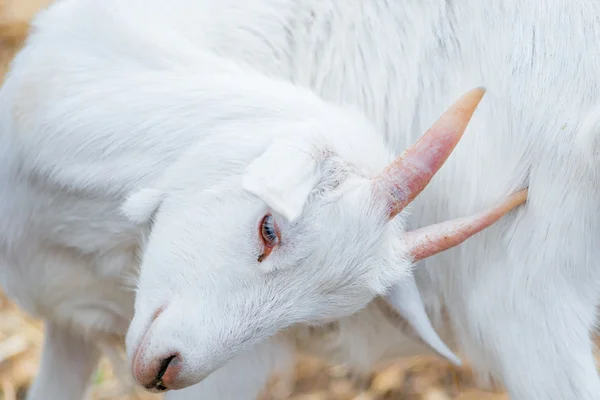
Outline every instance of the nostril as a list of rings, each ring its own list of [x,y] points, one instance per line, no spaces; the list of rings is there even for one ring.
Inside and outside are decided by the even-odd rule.
[[[161,379],[167,370],[167,369],[169,366],[169,365],[174,358],[176,358],[176,355],[173,355],[165,359],[161,362],[161,366],[159,372],[157,376],[158,379]]]
[[[161,391],[166,391],[173,382],[176,376],[181,368],[178,355],[174,354],[160,361],[160,364],[156,375],[152,382],[144,386],[148,389],[153,389]]]

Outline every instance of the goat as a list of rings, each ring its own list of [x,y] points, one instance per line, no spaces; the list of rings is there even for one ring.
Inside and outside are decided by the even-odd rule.
[[[294,325],[327,321],[350,315],[410,276],[411,262],[455,245],[497,220],[526,199],[523,191],[478,216],[404,234],[404,215],[396,218],[430,180],[454,149],[484,92],[478,88],[464,95],[415,145],[396,161],[370,123],[361,115],[327,103],[309,91],[231,64],[204,50],[182,52],[180,59],[163,54],[168,65],[141,65],[138,59],[109,54],[109,70],[97,63],[97,47],[88,55],[64,52],[46,45],[52,33],[40,28],[16,58],[0,94],[3,134],[2,284],[24,309],[46,320],[47,334],[40,375],[32,388],[30,398],[80,398],[99,354],[94,342],[126,336],[137,382],[154,391],[185,388],[198,382],[247,349]],[[133,321],[129,324],[133,298],[120,284],[125,276],[135,276],[136,257],[142,257]],[[29,69],[46,50],[61,57]],[[63,2],[47,13],[71,11],[75,3]],[[198,309],[193,318],[185,310]],[[39,79],[47,79],[47,85],[38,85]],[[58,94],[64,101],[49,100]]]
[[[193,384],[209,373],[203,384],[167,394],[173,398],[210,386],[228,371],[261,361],[251,343],[282,356],[288,345],[271,346],[250,328],[244,346],[202,331],[217,326],[229,333],[226,322],[201,325],[182,315],[181,328],[191,326],[187,344],[202,348],[228,349],[231,362],[210,375],[225,360],[223,354],[206,356],[200,365],[182,364],[174,353],[163,366],[136,360],[137,343],[153,313],[164,305],[151,296],[166,297],[183,284],[195,283],[170,269],[154,277],[147,270],[169,264],[169,257],[183,257],[193,264],[209,249],[239,248],[239,241],[223,238],[167,255],[159,250],[168,237],[167,221],[185,221],[201,231],[195,220],[199,212],[209,225],[218,219],[214,206],[243,222],[233,201],[218,197],[218,191],[190,195],[196,183],[189,170],[202,171],[202,185],[229,182],[220,169],[241,171],[262,154],[275,130],[294,131],[293,123],[277,124],[283,109],[320,122],[313,129],[325,138],[327,129],[346,135],[363,153],[341,158],[365,169],[366,158],[401,152],[463,92],[483,84],[489,90],[455,153],[411,206],[410,229],[472,213],[504,195],[529,185],[528,205],[461,246],[420,261],[413,286],[407,265],[402,278],[386,278],[360,302],[363,286],[353,287],[352,300],[368,307],[332,302],[318,321],[336,320],[337,333],[326,347],[337,355],[364,362],[390,352],[390,348],[417,349],[410,337],[396,336],[381,324],[366,326],[363,321],[378,315],[370,299],[396,285],[388,299],[424,337],[428,318],[418,317],[422,302],[442,339],[464,352],[479,373],[502,381],[513,399],[593,399],[600,390],[589,336],[594,326],[599,282],[591,261],[598,257],[598,179],[597,166],[599,117],[596,71],[599,6],[592,2],[454,1],[427,0],[422,2],[267,0],[211,2],[198,0],[105,2],[63,0],[35,18],[33,35],[14,63],[2,93],[3,132],[18,132],[18,142],[5,145],[7,171],[20,171],[29,164],[35,180],[73,191],[87,213],[77,219],[66,199],[52,202],[65,208],[63,221],[55,207],[43,226],[30,222],[35,210],[26,210],[15,186],[5,185],[14,200],[1,213],[17,220],[7,241],[13,246],[21,232],[72,232],[70,245],[101,270],[104,281],[121,277],[140,251],[130,249],[144,248],[134,319],[128,333],[128,348],[139,382],[161,387],[166,377],[149,383],[145,373],[177,371],[177,385]],[[39,269],[22,267],[38,263],[13,260],[15,249],[5,258],[15,266],[1,280],[26,309],[28,291],[44,305],[51,304],[39,291],[57,292],[54,286],[32,287],[28,279],[39,278]],[[271,154],[283,171],[268,168],[276,182],[289,182],[282,174],[298,159],[285,153]],[[80,284],[68,299],[88,299],[102,287]],[[340,277],[318,276],[338,284],[329,293],[347,300],[348,277],[341,286]],[[363,341],[358,348],[348,349],[348,337],[373,337],[386,330],[385,340]],[[118,318],[97,325],[126,328],[130,310],[117,312]],[[112,281],[98,297],[125,298]],[[333,105],[307,106],[317,101],[299,89],[303,86]],[[137,227],[115,215],[126,196],[124,210]],[[235,150],[213,146],[229,134]],[[204,286],[196,291],[209,298],[214,288]],[[295,317],[297,322],[317,323],[313,316]],[[195,201],[211,211],[189,211]],[[219,84],[234,92],[218,97]],[[339,174],[334,159],[323,165]],[[322,300],[306,287],[306,299]],[[154,139],[139,148],[142,134]],[[304,207],[302,222],[311,211],[310,201]],[[383,162],[362,174],[376,174]],[[225,271],[232,283],[244,280]],[[343,250],[365,249],[357,242]],[[200,295],[201,311],[211,309]],[[268,129],[263,143],[256,131]],[[311,338],[305,347],[316,346],[319,338]],[[322,184],[336,187],[339,178]],[[218,233],[235,231],[227,224]],[[253,322],[270,325],[257,315]],[[283,274],[277,266],[266,273]],[[382,138],[388,147],[375,149]],[[187,231],[181,241],[195,239]],[[330,243],[332,253],[343,246]],[[55,306],[44,315],[59,314]],[[197,144],[198,130],[206,139]],[[168,321],[163,310],[157,321]],[[58,251],[55,258],[73,256]],[[254,368],[258,375],[268,368]]]

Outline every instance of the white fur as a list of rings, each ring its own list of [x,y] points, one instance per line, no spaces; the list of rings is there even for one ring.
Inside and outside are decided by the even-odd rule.
[[[312,143],[306,140],[298,140],[296,136],[292,138],[286,138],[289,143],[274,143],[259,157],[250,164],[247,170],[242,183],[242,188],[249,192],[254,194],[267,203],[272,209],[285,217],[288,221],[293,222],[302,214],[304,205],[313,189],[321,177],[317,157],[320,158],[319,147],[315,147],[317,151],[316,155],[311,151]]]
[[[413,142],[456,98],[472,87],[483,85],[489,90],[454,154],[411,208],[410,228],[472,213],[520,187],[530,186],[528,205],[462,245],[423,262],[414,277],[431,319],[446,341],[462,351],[482,375],[503,381],[513,399],[596,399],[600,389],[589,336],[595,325],[600,279],[596,264],[600,254],[598,135],[599,122],[600,4],[590,0],[395,1],[291,0],[129,0],[62,0],[36,18],[33,35],[16,58],[0,94],[0,280],[7,292],[27,310],[93,340],[124,333],[132,315],[133,293],[122,288],[135,273],[137,256],[142,256],[141,273],[128,345],[132,352],[156,308],[167,305],[148,340],[151,357],[173,349],[186,349],[185,379],[191,384],[220,366],[235,371],[254,356],[250,346],[291,324],[297,346],[366,366],[385,356],[421,351],[419,344],[392,327],[374,303],[356,313],[375,296],[410,276],[400,238],[404,215],[385,227],[378,219],[364,182],[391,159],[381,137],[396,154]],[[268,165],[246,177],[257,197],[242,189],[245,170],[280,137],[317,144],[305,169],[278,168],[278,156],[270,162],[283,183],[318,181],[306,201],[259,185]],[[276,215],[288,247],[271,255],[261,267],[256,266],[258,221],[269,205],[285,215]],[[53,395],[66,399],[81,399],[81,384],[72,383]],[[203,383],[185,390],[209,398],[219,397]],[[309,328],[300,322],[336,321],[330,326]],[[325,103],[301,86],[344,108]],[[297,193],[306,198],[306,186]]]

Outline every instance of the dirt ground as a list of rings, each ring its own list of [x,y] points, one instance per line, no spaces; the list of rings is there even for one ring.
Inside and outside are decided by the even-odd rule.
[[[297,368],[292,394],[275,385],[265,396],[265,400],[286,398],[298,400],[443,400],[453,399],[468,400],[508,400],[507,395],[486,393],[475,389],[472,375],[468,369],[457,369],[440,360],[424,358],[402,359],[368,375],[355,377],[343,366],[328,366],[317,360],[302,359]],[[32,379],[36,374],[42,335],[40,323],[25,316],[0,293],[0,400],[22,399]],[[0,78],[4,73],[8,63],[27,33],[27,21],[39,9],[52,0],[0,0]],[[92,399],[130,400],[135,399],[148,400],[161,398],[127,386],[116,380],[107,361],[103,361],[93,380]]]

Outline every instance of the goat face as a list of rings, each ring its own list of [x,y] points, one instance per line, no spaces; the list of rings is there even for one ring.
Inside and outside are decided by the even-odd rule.
[[[124,208],[127,214],[139,220],[152,214],[152,226],[141,266],[135,314],[126,339],[136,380],[150,390],[180,389],[197,383],[245,348],[281,330],[301,322],[317,324],[351,314],[409,275],[412,261],[457,244],[489,222],[454,226],[440,233],[433,229],[410,236],[404,233],[402,218],[393,218],[422,190],[452,151],[483,94],[483,90],[475,90],[465,96],[441,118],[421,140],[376,177],[370,177],[345,158],[342,142],[313,140],[301,135],[271,144],[263,154],[251,162],[243,174],[229,174],[207,189],[201,190],[183,185],[167,192],[146,189],[131,196]]]

